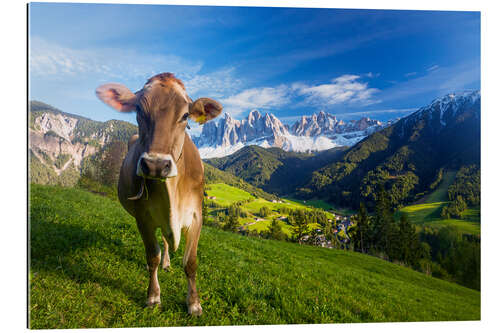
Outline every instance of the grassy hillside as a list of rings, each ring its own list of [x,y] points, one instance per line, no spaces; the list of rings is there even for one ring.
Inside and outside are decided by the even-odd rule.
[[[425,227],[439,228],[447,226],[454,226],[461,232],[474,235],[480,235],[480,207],[471,207],[466,210],[462,219],[452,218],[444,220],[441,216],[442,209],[449,203],[448,198],[448,189],[455,179],[456,171],[449,171],[443,174],[443,178],[436,190],[432,192],[421,200],[416,204],[403,207],[395,214],[398,219],[401,213],[406,213],[412,223],[416,224],[418,229]]]
[[[228,172],[223,171],[218,169],[207,163],[203,163],[204,165],[204,172],[205,180],[206,184],[222,183],[236,187],[241,189],[253,195],[254,196],[263,198],[267,200],[271,200],[277,199],[277,196],[268,193],[259,188],[252,185],[248,183],[242,179]]]
[[[302,203],[305,205],[321,209],[332,211],[340,215],[351,215],[356,214],[356,211],[347,208],[335,206],[323,200],[319,199],[311,199],[303,200],[285,196],[286,200],[292,201],[296,203]]]
[[[286,199],[282,198],[274,202],[262,198],[258,198],[240,189],[224,184],[219,183],[207,185],[206,192],[208,197],[215,197],[215,199],[207,199],[217,203],[218,205],[226,207],[237,202],[246,201],[241,204],[241,209],[249,215],[247,217],[238,219],[240,225],[244,225],[249,231],[257,230],[258,232],[267,230],[273,219],[274,218],[278,219],[283,216],[287,217],[290,214],[280,213],[280,208],[284,208],[296,210],[298,209],[310,211],[314,209],[329,209],[329,205],[319,200],[313,200],[304,202],[299,200]],[[278,221],[284,231],[288,236],[292,236],[292,230],[290,225],[282,221]],[[271,213],[265,217],[260,217],[259,212],[262,207],[267,207]],[[209,215],[215,215],[220,208],[208,208]],[[335,218],[332,213],[325,211],[326,216],[330,219]],[[319,227],[315,222],[308,227],[315,228]]]
[[[443,178],[437,189],[424,198],[423,202],[426,203],[440,202],[447,201],[448,199],[448,189],[455,179],[456,173],[458,172],[454,171],[448,171],[444,173]]]
[[[207,227],[203,228],[199,246],[198,286],[204,313],[200,318],[187,317],[185,302],[186,282],[181,264],[183,247],[172,258],[172,273],[160,272],[159,279],[162,290],[162,307],[153,309],[144,307],[148,279],[142,242],[133,220],[115,201],[77,189],[32,185],[30,197],[31,251],[30,275],[30,328],[58,328],[160,326],[362,322],[387,321],[480,320],[480,293],[475,291],[421,274],[403,267],[361,254],[241,236]]]
[[[220,158],[214,158],[205,160],[206,163],[239,177],[255,186],[259,187],[268,192],[282,195],[295,192],[296,188],[302,185],[309,179],[310,175],[313,171],[339,159],[346,147],[338,147],[312,154],[306,153],[288,152],[276,147],[270,148],[265,148],[257,146],[247,146],[230,155]]]
[[[243,190],[226,184],[218,183],[216,184],[211,184],[206,186],[205,190],[209,196],[216,198],[213,200],[222,205],[226,206],[236,202],[251,199],[255,199],[255,197]]]
[[[474,208],[470,208],[466,210],[463,219],[457,219],[453,218],[447,219],[442,219],[440,215],[442,209],[448,202],[435,202],[431,203],[428,203],[412,205],[404,207],[396,214],[397,219],[400,213],[406,213],[408,216],[410,221],[418,226],[417,229],[420,227],[427,227],[440,228],[446,226],[456,226],[461,232],[476,235],[480,235],[480,210],[478,207]]]

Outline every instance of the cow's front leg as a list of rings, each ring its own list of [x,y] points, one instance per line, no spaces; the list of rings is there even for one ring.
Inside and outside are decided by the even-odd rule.
[[[168,248],[169,248],[168,243],[164,235],[162,233],[162,238],[164,245],[164,249],[162,261],[162,267],[165,271],[169,271],[170,269],[170,260]]]
[[[160,288],[157,275],[158,267],[161,260],[161,251],[155,233],[155,229],[147,223],[137,220],[137,225],[144,243],[149,274],[149,283],[147,295],[147,306],[153,306],[161,303],[160,296]]]
[[[195,216],[193,223],[186,232],[186,248],[183,260],[184,269],[187,279],[188,286],[187,299],[186,299],[188,310],[188,314],[198,316],[202,314],[202,309],[196,287],[196,274],[197,264],[196,260],[197,256],[197,249],[201,228],[201,215],[199,219]]]

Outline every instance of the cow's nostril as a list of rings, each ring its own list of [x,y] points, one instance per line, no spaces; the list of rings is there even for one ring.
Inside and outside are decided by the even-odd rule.
[[[161,176],[163,177],[167,177],[169,175],[171,168],[172,164],[170,160],[166,160],[165,162],[164,160],[163,167],[161,172]]]

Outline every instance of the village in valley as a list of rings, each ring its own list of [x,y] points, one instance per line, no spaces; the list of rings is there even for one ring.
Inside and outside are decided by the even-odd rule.
[[[327,248],[345,248],[350,241],[349,232],[350,227],[354,225],[353,212],[337,209],[323,201],[313,200],[308,201],[289,198],[280,198],[268,200],[254,196],[241,189],[220,183],[207,185],[204,203],[207,214],[206,224],[237,232],[243,235],[265,238],[274,238]],[[300,216],[304,216],[303,221],[299,221]]]

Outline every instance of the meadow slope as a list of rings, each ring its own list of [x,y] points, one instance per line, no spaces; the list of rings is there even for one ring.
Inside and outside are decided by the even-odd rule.
[[[447,171],[444,175],[441,183],[434,191],[414,204],[403,207],[394,215],[398,220],[402,212],[408,215],[409,220],[417,226],[417,230],[421,230],[422,227],[440,228],[450,226],[456,227],[461,233],[476,235],[480,235],[480,207],[470,207],[465,210],[463,218],[452,218],[446,219],[441,217],[441,212],[443,208],[449,204],[448,193],[448,189],[455,179],[456,171]]]
[[[172,257],[172,272],[159,272],[159,279],[162,290],[162,306],[152,309],[144,307],[148,279],[142,242],[133,219],[122,209],[117,201],[80,190],[38,185],[31,185],[30,204],[30,309],[30,328],[72,328],[155,326],[323,323],[453,320],[480,320],[480,293],[452,283],[430,277],[403,267],[363,254],[247,237],[208,227],[203,228],[199,246],[198,286],[204,313],[200,318],[187,317],[185,304],[186,282],[182,266],[183,245]]]

